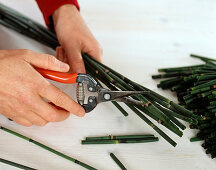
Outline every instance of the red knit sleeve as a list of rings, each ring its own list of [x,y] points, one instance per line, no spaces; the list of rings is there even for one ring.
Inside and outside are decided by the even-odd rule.
[[[50,17],[56,9],[57,9],[61,6],[65,4],[71,4],[75,5],[78,9],[79,10],[80,8],[78,3],[77,0],[36,0],[37,3],[43,15],[45,22],[48,27],[50,27],[50,20],[51,22]]]

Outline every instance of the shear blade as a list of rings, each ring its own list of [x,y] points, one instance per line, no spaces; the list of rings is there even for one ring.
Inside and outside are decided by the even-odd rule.
[[[123,102],[129,104],[139,105],[143,105],[144,103],[140,101],[127,97],[122,97],[124,98],[119,98],[114,101],[121,102]]]
[[[151,92],[147,91],[111,91],[104,89],[105,90],[101,90],[98,95],[98,103],[102,102],[113,101],[119,101],[128,102],[132,103],[130,102],[136,103],[138,102],[139,104],[139,101],[135,102],[134,100],[131,100],[131,98],[127,98],[125,97],[139,94],[148,94]]]
[[[138,94],[148,94],[151,92],[147,91],[109,91],[111,92],[107,93],[111,95],[111,100],[113,100],[126,97],[129,96],[135,95]]]

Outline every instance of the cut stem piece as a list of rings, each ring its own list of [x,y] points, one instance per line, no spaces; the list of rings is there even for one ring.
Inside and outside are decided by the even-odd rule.
[[[81,142],[83,145],[88,144],[114,144],[129,143],[146,143],[159,141],[158,137],[149,137],[151,138],[141,139],[127,139],[111,140],[82,140],[82,142]]]
[[[127,170],[125,167],[116,156],[112,153],[110,153],[111,158],[115,161],[118,166],[123,170]]]
[[[153,137],[154,139],[154,135],[148,134],[150,135],[127,135],[115,136],[111,135],[107,136],[93,137],[86,137],[86,140],[112,140],[127,139],[144,139]]]

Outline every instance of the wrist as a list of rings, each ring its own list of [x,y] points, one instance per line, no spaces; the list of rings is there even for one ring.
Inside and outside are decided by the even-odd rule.
[[[58,20],[60,18],[69,12],[75,13],[73,14],[79,13],[79,11],[75,5],[71,4],[66,4],[61,6],[57,9],[56,9],[52,16],[52,17],[54,24],[55,26],[55,24]]]

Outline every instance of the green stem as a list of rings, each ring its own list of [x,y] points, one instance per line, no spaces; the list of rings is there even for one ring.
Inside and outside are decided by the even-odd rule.
[[[107,136],[93,137],[86,137],[86,140],[111,140],[126,139],[144,139],[152,137],[154,137],[154,135],[126,135],[116,136],[111,135]]]
[[[186,126],[184,125],[173,116],[173,113],[175,114],[175,113],[169,110],[166,109],[158,104],[155,103],[156,106],[162,110],[163,110],[164,114],[165,114],[179,127],[183,130],[187,129],[186,128]]]
[[[113,74],[113,73],[108,70],[107,70],[100,65],[94,62],[89,57],[85,57],[86,60],[96,69],[108,80],[112,83],[118,87],[122,90],[130,90],[135,91],[135,89],[134,88],[130,86],[117,76]],[[168,123],[171,121],[165,116],[164,116],[162,112],[153,105],[151,105],[149,100],[147,100],[144,96],[140,95],[134,95],[147,106],[146,108],[153,114],[161,120]]]
[[[216,59],[205,57],[199,55],[193,54],[192,54],[189,56],[196,58],[198,58],[205,61],[207,60],[212,61],[216,61]]]
[[[150,126],[159,134],[168,142],[173,146],[175,147],[177,145],[176,142],[175,142],[161,130],[153,123],[146,117],[140,112],[132,105],[131,104],[127,104],[128,107],[132,110],[142,119]]]
[[[168,72],[166,73],[171,72],[186,71],[189,71],[197,69],[202,67],[206,65],[202,64],[200,65],[195,65],[183,67],[179,67],[169,68],[164,68],[158,69],[158,72]]]
[[[190,142],[193,142],[205,140],[204,139],[203,137],[194,137],[190,139]]]
[[[55,154],[61,157],[77,164],[87,169],[92,170],[96,170],[96,169],[80,161],[66,155],[51,148],[45,145],[34,140],[29,138],[14,131],[8,129],[1,126],[0,125],[0,129],[21,138],[30,142],[33,143],[38,146]]]
[[[149,116],[155,120],[159,122],[160,121],[163,126],[164,126],[176,134],[181,137],[183,134],[178,128],[178,127],[169,120],[168,117],[166,117],[166,121],[164,121],[165,119],[164,119],[156,114],[154,114],[155,112],[150,110],[152,105],[147,107],[135,106],[137,107]],[[123,84],[122,86],[126,87],[127,85],[122,81],[124,80],[119,80],[117,77],[112,74],[109,74],[107,75],[111,77],[109,79],[113,78],[112,84],[113,83],[119,87],[118,84],[118,83]],[[91,62],[88,60],[98,71],[95,72],[99,72],[104,75],[104,76],[106,79],[105,75],[110,72],[103,70],[105,69],[101,66],[97,65],[92,61]],[[130,86],[128,90],[133,90],[135,90],[131,87]],[[112,89],[116,87],[111,88],[112,90],[116,90],[117,89]],[[121,89],[123,90],[127,90],[127,89]],[[162,112],[159,113],[163,114]],[[116,80],[117,82],[117,83],[115,82]],[[108,84],[106,83],[105,83],[106,85]],[[139,98],[137,99],[142,99],[140,98]],[[156,108],[155,105],[154,107]]]
[[[162,121],[156,117],[155,117],[145,108],[141,106],[135,106],[136,108],[146,114],[152,118],[160,124],[162,125],[173,132],[174,133],[180,137],[182,137],[183,133],[183,132],[180,131],[177,126],[172,123],[167,123]]]
[[[144,143],[155,142],[159,140],[157,137],[149,137],[151,138],[141,139],[127,139],[111,140],[82,140],[82,142],[80,142],[84,145],[89,144],[113,144],[128,143]]]
[[[6,163],[5,164],[13,166],[21,169],[28,170],[36,170],[36,169],[22,165],[11,161],[0,158],[0,162],[2,163]]]
[[[112,102],[114,106],[115,104],[116,108],[118,108],[121,113],[126,117],[128,116],[128,114],[117,102],[113,101]]]
[[[112,153],[110,153],[111,158],[115,161],[118,166],[123,170],[127,170],[125,167],[116,156]]]

